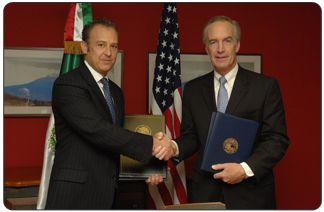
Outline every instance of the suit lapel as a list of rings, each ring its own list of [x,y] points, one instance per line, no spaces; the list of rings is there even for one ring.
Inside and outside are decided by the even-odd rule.
[[[214,71],[211,72],[206,75],[206,79],[204,83],[204,87],[202,88],[202,92],[207,106],[211,114],[213,111],[217,111],[216,104],[214,89]]]
[[[233,89],[231,94],[230,99],[227,106],[226,111],[227,114],[232,114],[238,105],[241,100],[244,96],[247,90],[248,80],[248,79],[245,73],[243,72],[241,67],[240,66],[234,83]]]

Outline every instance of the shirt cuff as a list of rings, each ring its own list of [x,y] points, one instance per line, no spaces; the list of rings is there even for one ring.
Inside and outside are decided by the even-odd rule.
[[[246,174],[246,178],[254,176],[254,174],[250,167],[249,167],[247,163],[243,162],[239,164],[243,167],[243,168]]]
[[[176,153],[171,157],[178,157],[179,155],[179,151],[177,143],[173,140],[171,140],[175,145],[177,150]]]

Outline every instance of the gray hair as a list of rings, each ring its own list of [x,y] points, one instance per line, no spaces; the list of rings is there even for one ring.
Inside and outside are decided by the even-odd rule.
[[[223,22],[227,22],[231,23],[234,27],[234,32],[236,40],[236,42],[239,42],[241,38],[241,30],[240,26],[238,22],[230,19],[229,17],[223,16],[218,16],[214,17],[208,21],[203,30],[203,42],[206,46],[207,42],[207,30],[210,25],[215,22],[221,21]]]

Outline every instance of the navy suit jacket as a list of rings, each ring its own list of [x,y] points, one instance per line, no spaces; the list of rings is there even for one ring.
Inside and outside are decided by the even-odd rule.
[[[201,170],[201,165],[211,117],[213,111],[217,112],[214,87],[214,73],[212,72],[191,81],[186,84],[184,88],[181,132],[181,136],[176,139],[179,149],[179,160],[182,161],[198,151],[197,158],[195,162],[193,173],[192,198],[193,202],[201,202],[224,201],[226,205],[227,209],[248,209],[275,208],[276,204],[274,187],[274,179],[272,168],[278,163],[285,153],[290,141],[287,135],[284,108],[280,89],[276,79],[249,71],[239,67],[227,108],[225,113],[239,117],[252,120],[260,123],[259,130],[255,140],[251,156],[245,161],[254,172],[254,176],[234,185],[230,185],[220,180],[215,180],[212,173]]]
[[[79,67],[58,77],[54,84],[52,100],[52,107],[55,119],[56,138],[57,140],[55,157],[51,175],[46,207],[46,209],[110,209],[112,206],[118,179],[120,153],[147,164],[151,157],[152,152],[153,140],[151,136],[135,133],[122,128],[124,120],[124,99],[122,91],[115,83],[109,81],[111,92],[114,100],[117,116],[117,125],[113,124],[109,109],[104,97],[97,83],[84,63]]]

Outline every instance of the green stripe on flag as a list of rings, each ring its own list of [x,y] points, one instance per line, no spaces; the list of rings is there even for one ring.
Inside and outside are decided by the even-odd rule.
[[[82,7],[83,19],[83,26],[84,26],[90,22],[94,21],[93,20],[92,15],[92,10],[91,3],[82,3]]]
[[[85,55],[69,54],[64,54],[61,67],[60,74],[61,75],[66,73],[75,68],[76,68],[81,65],[81,64],[85,59]]]
[[[65,53],[63,57],[60,73],[60,75],[64,74],[70,71],[71,70],[76,68],[82,64],[85,59],[85,55],[82,54],[81,51],[80,43],[79,42],[75,42],[71,41],[73,42],[66,42],[65,45]],[[83,25],[84,26],[89,23],[93,21],[91,3],[81,3],[82,7]],[[80,51],[79,53],[76,52]]]

